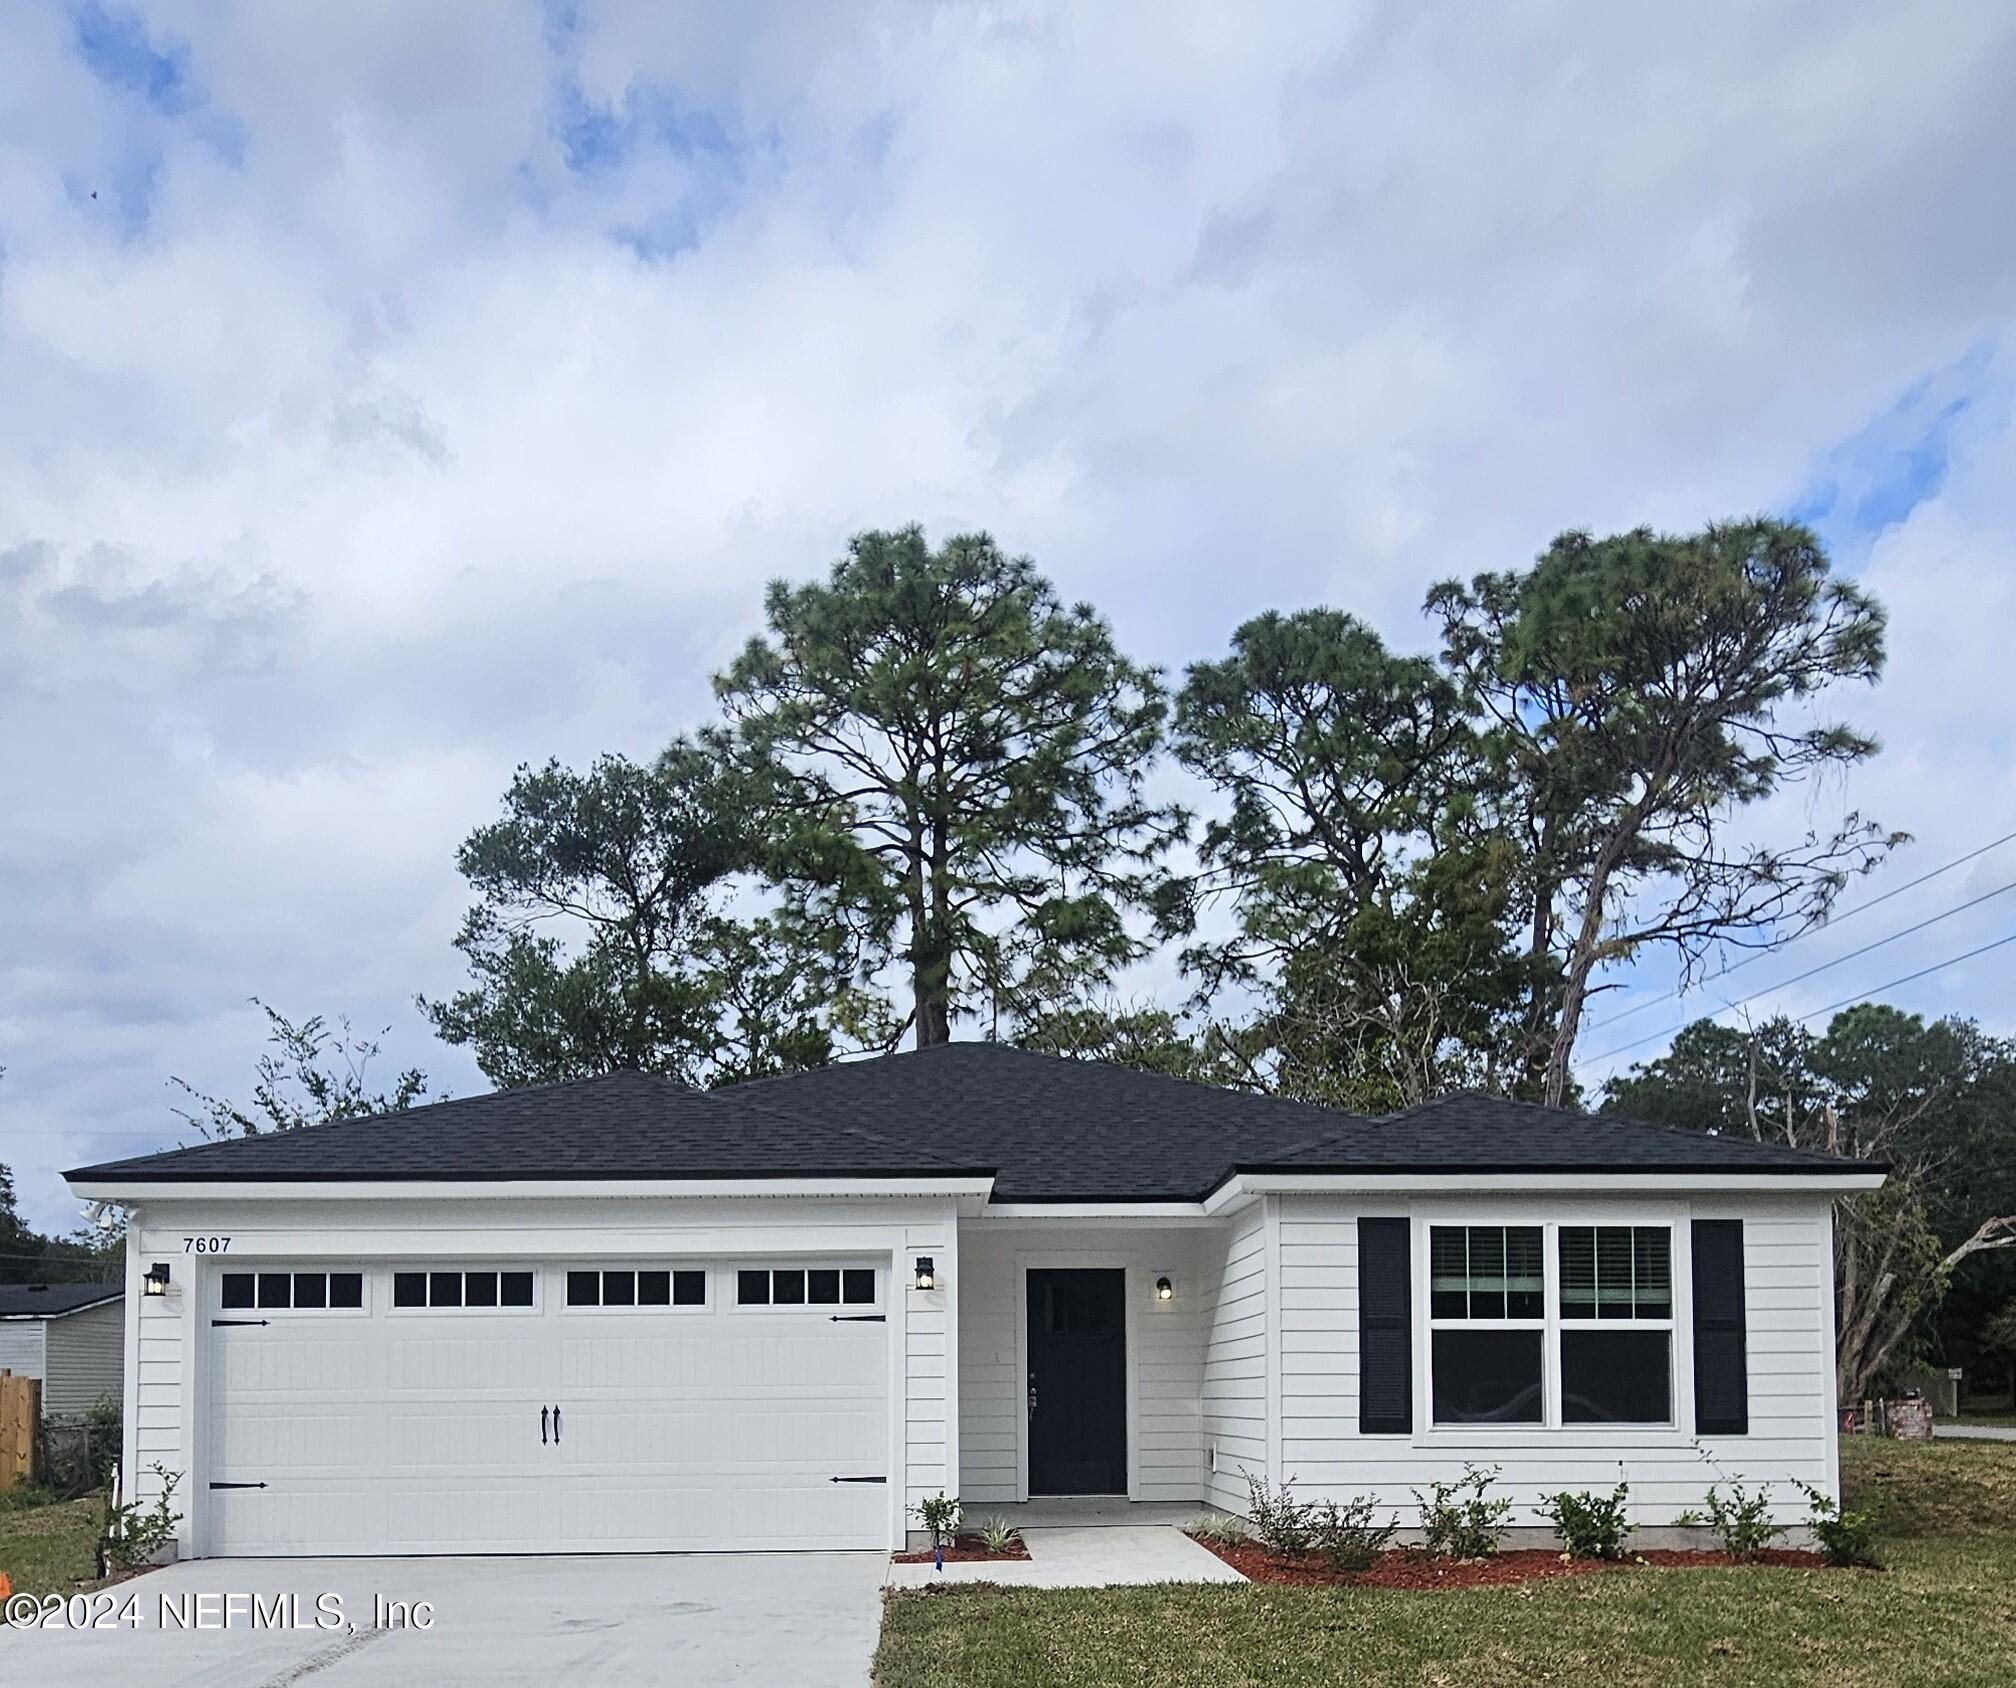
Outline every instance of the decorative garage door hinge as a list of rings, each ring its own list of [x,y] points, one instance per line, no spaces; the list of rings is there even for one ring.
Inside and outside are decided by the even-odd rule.
[[[833,1476],[828,1480],[833,1483],[868,1484],[882,1485],[887,1483],[886,1476]]]
[[[233,1327],[268,1326],[271,1322],[263,1319],[250,1320],[213,1318],[211,1324],[213,1328],[222,1327]]]
[[[866,1315],[829,1315],[829,1322],[886,1322],[886,1314],[870,1314]]]
[[[253,1489],[264,1490],[268,1486],[264,1481],[252,1483],[211,1481],[208,1485],[210,1490],[232,1490]]]

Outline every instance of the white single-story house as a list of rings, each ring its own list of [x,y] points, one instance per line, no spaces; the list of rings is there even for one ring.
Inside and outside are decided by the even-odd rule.
[[[702,1092],[628,1072],[83,1168],[67,1175],[76,1194],[129,1208],[126,1481],[144,1501],[164,1471],[183,1474],[182,1554],[227,1555],[884,1548],[905,1543],[918,1502],[943,1490],[974,1506],[1077,1495],[1243,1512],[1251,1473],[1317,1497],[1368,1494],[1413,1522],[1417,1487],[1493,1465],[1524,1526],[1545,1494],[1628,1482],[1637,1524],[1668,1525],[1716,1480],[1771,1484],[1782,1520],[1806,1517],[1790,1479],[1836,1490],[1831,1202],[1882,1182],[1879,1166],[1465,1094],[1375,1119],[986,1043],[959,1043]]]
[[[44,1419],[82,1418],[101,1398],[121,1399],[123,1387],[124,1321],[122,1307],[126,1286],[114,1283],[0,1285],[0,1371],[42,1380],[41,1412]]]

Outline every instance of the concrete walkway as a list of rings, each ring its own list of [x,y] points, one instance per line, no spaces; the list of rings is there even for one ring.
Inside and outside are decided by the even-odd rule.
[[[941,1573],[930,1564],[891,1564],[888,1579],[890,1587],[911,1588],[940,1584],[984,1582],[1013,1587],[1074,1588],[1169,1583],[1243,1583],[1243,1575],[1170,1524],[1146,1526],[1102,1526],[1029,1528],[1022,1533],[1030,1559],[948,1563]]]
[[[1934,1422],[1933,1431],[1935,1438],[1944,1439],[2016,1442],[2016,1428],[1980,1425],[1970,1425],[1945,1422]]]

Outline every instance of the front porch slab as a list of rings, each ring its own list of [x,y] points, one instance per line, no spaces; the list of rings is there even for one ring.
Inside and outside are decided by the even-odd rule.
[[[949,1563],[940,1571],[930,1564],[891,1564],[887,1584],[892,1588],[911,1588],[954,1583],[990,1583],[1002,1586],[1062,1589],[1170,1583],[1243,1583],[1246,1577],[1184,1534],[1175,1524],[1102,1523],[1067,1527],[1029,1527],[1022,1534],[1030,1555],[1029,1560]]]

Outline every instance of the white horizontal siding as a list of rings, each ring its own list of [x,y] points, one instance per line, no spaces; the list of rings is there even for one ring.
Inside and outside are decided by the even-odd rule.
[[[1284,1477],[1308,1496],[1367,1496],[1413,1523],[1415,1491],[1458,1475],[1466,1463],[1501,1468],[1497,1490],[1515,1501],[1514,1525],[1538,1524],[1537,1503],[1557,1490],[1604,1489],[1626,1480],[1635,1523],[1657,1526],[1700,1504],[1710,1482],[1772,1483],[1779,1517],[1803,1521],[1807,1510],[1791,1479],[1834,1489],[1831,1377],[1831,1253],[1828,1206],[1824,1198],[1756,1198],[1617,1204],[1518,1197],[1480,1205],[1408,1201],[1373,1204],[1337,1198],[1283,1198],[1281,1223],[1281,1464]],[[1563,1427],[1435,1431],[1421,1384],[1424,1331],[1416,1328],[1415,1432],[1410,1436],[1361,1436],[1358,1431],[1357,1217],[1362,1213],[1458,1222],[1666,1222],[1676,1230],[1677,1311],[1683,1326],[1688,1314],[1683,1232],[1694,1216],[1744,1219],[1750,1434],[1698,1440],[1686,1432],[1693,1398],[1687,1332],[1675,1329],[1676,1428]],[[1417,1286],[1425,1269],[1417,1238],[1412,1270]]]
[[[44,1375],[44,1322],[39,1319],[11,1319],[0,1322],[0,1369],[19,1377],[42,1379]]]
[[[1119,1267],[1128,1272],[1127,1318],[1132,1377],[1127,1441],[1133,1498],[1141,1501],[1196,1502],[1203,1445],[1200,1406],[1204,1286],[1199,1282],[1200,1235],[1196,1230],[1039,1226],[969,1228],[962,1233],[959,1356],[960,1496],[969,1503],[1012,1502],[1023,1493],[1023,1436],[1027,1412],[1027,1381],[1022,1371],[1020,1326],[1027,1266],[1083,1264]],[[1154,1298],[1153,1282],[1166,1273],[1177,1291],[1166,1304]]]
[[[1247,1473],[1266,1475],[1268,1464],[1269,1371],[1266,1238],[1262,1204],[1255,1203],[1213,1238],[1206,1277],[1208,1298],[1203,1367],[1203,1427],[1205,1446],[1204,1496],[1213,1508],[1242,1514],[1247,1509]]]

